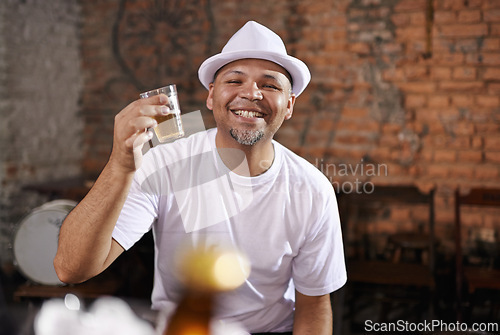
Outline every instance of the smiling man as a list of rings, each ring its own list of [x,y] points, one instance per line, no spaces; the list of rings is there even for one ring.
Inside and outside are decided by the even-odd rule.
[[[54,263],[60,279],[65,282],[82,282],[103,271],[125,250],[129,248],[151,228],[155,238],[155,280],[152,295],[152,308],[160,310],[173,309],[180,300],[179,280],[176,276],[176,251],[186,245],[215,249],[229,246],[237,248],[247,256],[252,269],[246,281],[234,291],[219,295],[216,318],[238,322],[252,334],[271,333],[296,334],[332,334],[332,314],[329,294],[345,284],[346,276],[339,216],[333,187],[318,169],[277,142],[273,138],[283,122],[292,117],[295,101],[310,81],[310,72],[303,62],[288,55],[280,37],[263,25],[250,21],[231,38],[220,53],[209,58],[199,68],[199,79],[208,90],[206,105],[213,113],[217,127],[153,149],[142,158],[141,149],[151,136],[145,129],[156,126],[152,116],[169,112],[165,110],[166,96],[157,96],[134,101],[116,116],[113,150],[109,161],[90,192],[68,216],[61,228],[58,251]]]
[[[274,157],[272,141],[274,135],[280,127],[284,120],[290,119],[292,115],[295,97],[291,89],[291,80],[285,69],[271,61],[256,59],[244,59],[231,62],[219,70],[213,83],[209,83],[209,94],[207,100],[207,107],[213,111],[217,126],[216,145],[220,148],[233,147],[242,150],[246,154],[252,176],[262,173],[269,167]]]

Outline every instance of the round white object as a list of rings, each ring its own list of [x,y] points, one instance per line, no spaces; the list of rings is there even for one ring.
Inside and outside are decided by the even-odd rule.
[[[53,265],[53,261],[57,251],[58,239],[59,231],[63,221],[72,209],[76,206],[76,202],[69,200],[54,200],[34,209],[21,221],[14,239],[14,255],[17,267],[24,276],[37,283],[47,285],[62,285],[63,283],[58,279]]]

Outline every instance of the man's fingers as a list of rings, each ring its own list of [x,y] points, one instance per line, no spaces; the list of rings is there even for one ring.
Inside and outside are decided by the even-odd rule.
[[[144,131],[139,131],[134,134],[128,138],[125,142],[125,146],[128,148],[133,150],[147,142],[152,139],[153,135],[153,134],[152,130],[142,130]]]
[[[139,99],[140,102],[144,104],[155,105],[166,105],[168,102],[168,97],[164,94],[160,94],[158,95],[157,95],[142,99]]]
[[[140,114],[146,116],[155,116],[166,115],[172,113],[172,112],[168,106],[158,105],[152,105],[148,104],[146,105],[142,105],[140,110]]]
[[[140,131],[148,128],[152,128],[157,127],[158,123],[156,120],[149,116],[142,116],[130,120],[130,126],[132,127],[134,134],[136,131]]]

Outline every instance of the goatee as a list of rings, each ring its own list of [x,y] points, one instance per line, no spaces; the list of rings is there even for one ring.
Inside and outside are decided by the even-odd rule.
[[[231,130],[230,128],[230,135],[239,143],[243,145],[247,145],[250,146],[254,145],[260,140],[264,137],[264,132],[261,130],[241,130],[232,128]]]

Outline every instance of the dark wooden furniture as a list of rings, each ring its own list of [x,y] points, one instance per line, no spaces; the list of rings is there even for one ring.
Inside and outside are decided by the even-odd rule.
[[[364,208],[378,208],[389,207],[397,204],[410,205],[427,205],[428,211],[428,219],[425,233],[414,231],[396,234],[388,239],[395,247],[393,255],[387,260],[364,258],[362,253],[357,253],[355,258],[347,258],[348,282],[354,295],[364,288],[383,303],[382,311],[379,316],[380,321],[386,321],[391,308],[402,301],[407,302],[412,299],[419,304],[425,303],[424,309],[432,315],[435,286],[434,271],[435,238],[434,233],[434,188],[425,193],[414,186],[375,186],[374,192],[359,194],[340,194],[339,199],[343,224],[344,239],[347,249],[349,245],[349,225],[361,224],[357,221],[359,212]],[[420,252],[426,252],[425,262],[405,263],[401,257],[401,253],[404,248],[414,249]],[[396,292],[395,286],[400,289],[398,294],[392,294]],[[425,295],[419,293],[425,291]],[[352,311],[355,307],[350,307]]]
[[[464,265],[461,217],[461,210],[463,206],[470,206],[491,207],[500,208],[500,189],[474,188],[463,194],[458,187],[455,192],[455,236],[456,258],[456,282],[457,312],[457,318],[460,322],[463,318],[464,294],[464,288],[469,296],[469,300],[473,300],[476,292],[480,289],[496,291],[500,291],[500,269],[489,267],[477,267]],[[496,309],[500,309],[500,304],[497,304],[492,307],[492,313]],[[472,309],[477,301],[467,301]]]
[[[94,181],[95,180],[82,177],[82,176],[75,177],[30,184],[24,185],[22,190],[34,191],[49,197],[49,200],[60,199],[68,199],[76,201],[83,199],[93,185]]]
[[[29,281],[18,287],[13,296],[15,301],[30,300],[42,300],[54,298],[63,298],[65,295],[70,293],[75,295],[82,299],[94,299],[105,296],[115,295],[119,290],[120,286],[120,282],[118,279],[108,276],[97,277],[81,284],[60,286],[52,285],[43,285],[30,282]]]

